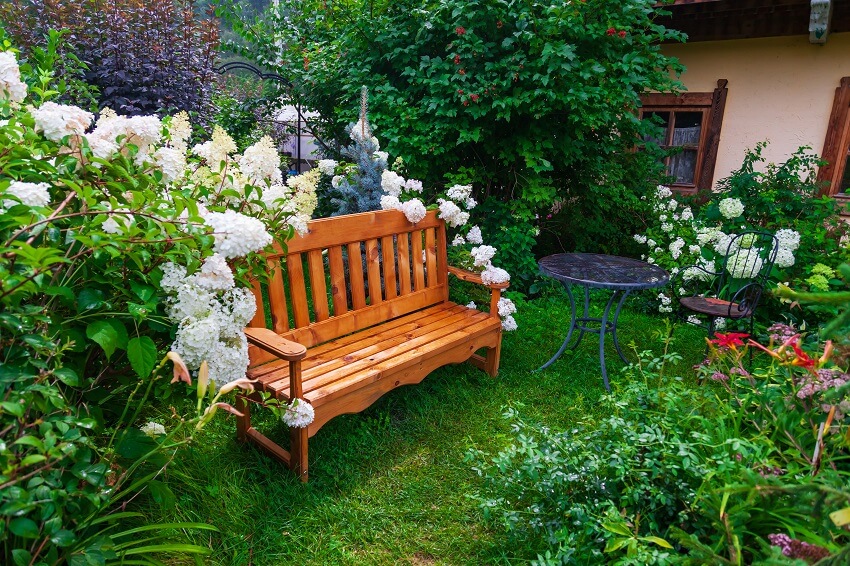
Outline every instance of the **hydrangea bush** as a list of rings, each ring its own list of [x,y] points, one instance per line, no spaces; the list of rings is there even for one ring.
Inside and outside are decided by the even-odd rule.
[[[190,144],[191,123],[185,113],[162,119],[155,116],[122,116],[105,108],[97,118],[82,108],[56,103],[48,70],[22,75],[13,51],[0,52],[0,292],[0,384],[3,388],[0,505],[8,527],[0,554],[4,563],[38,563],[78,554],[78,561],[105,549],[86,537],[87,521],[115,502],[113,495],[134,470],[122,459],[120,446],[128,436],[116,427],[137,422],[152,389],[162,351],[175,360],[186,359],[179,378],[188,381],[191,368],[206,385],[199,397],[199,425],[207,422],[221,405],[220,396],[243,385],[248,355],[242,328],[254,314],[255,305],[246,288],[250,277],[264,277],[265,263],[256,255],[275,240],[282,244],[295,230],[303,229],[316,204],[315,183],[308,178],[281,179],[280,158],[266,139],[236,155],[234,142],[219,128],[206,143]],[[120,400],[143,385],[146,392],[128,411]],[[308,421],[310,411],[300,407],[298,425]],[[216,402],[201,411],[201,400],[207,395]],[[158,427],[147,427],[145,433],[158,434]]]
[[[788,283],[796,287],[825,290],[839,283],[834,270],[850,253],[844,239],[848,233],[847,226],[841,222],[833,201],[817,195],[813,169],[813,157],[802,148],[784,164],[768,165],[763,173],[756,172],[754,165],[761,160],[761,145],[747,155],[741,169],[719,183],[720,191],[709,195],[705,203],[689,205],[667,187],[661,186],[647,198],[651,212],[644,231],[633,238],[644,247],[643,259],[666,269],[680,285],[711,277],[705,272],[717,272],[726,261],[732,279],[757,269],[768,253],[776,253],[770,280],[774,283]],[[775,250],[759,250],[745,239],[734,240],[736,235],[747,230],[759,230],[773,233],[778,243]],[[686,293],[684,287],[658,293],[656,306],[661,313],[673,312],[673,295]],[[687,266],[700,266],[692,270]]]

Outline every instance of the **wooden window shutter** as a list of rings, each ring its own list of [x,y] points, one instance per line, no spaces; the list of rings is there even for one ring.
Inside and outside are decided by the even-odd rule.
[[[818,180],[824,183],[822,194],[833,194],[836,190],[846,159],[848,142],[850,144],[850,134],[848,126],[848,115],[850,115],[850,77],[843,77],[836,91],[823,149],[821,156],[827,163],[819,169]]]

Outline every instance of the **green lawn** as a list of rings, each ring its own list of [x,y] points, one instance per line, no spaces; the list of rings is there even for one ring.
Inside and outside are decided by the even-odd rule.
[[[495,380],[466,364],[436,370],[422,384],[393,391],[362,414],[341,416],[324,427],[310,442],[310,482],[303,486],[292,474],[254,449],[235,444],[233,418],[217,418],[169,468],[166,476],[179,501],[175,512],[150,509],[151,521],[182,520],[209,522],[222,532],[195,541],[213,548],[212,564],[461,564],[524,563],[530,552],[509,542],[503,533],[486,526],[470,494],[477,490],[477,478],[463,457],[472,446],[494,453],[507,441],[508,428],[500,410],[509,403],[521,403],[523,416],[563,428],[583,417],[593,416],[596,401],[604,391],[599,371],[597,338],[589,335],[576,353],[569,352],[543,373],[532,372],[556,351],[565,333],[562,321],[568,320],[569,308],[564,297],[537,300],[521,307],[516,317],[521,329],[504,337],[501,371]],[[659,351],[661,346],[654,334],[664,330],[663,319],[625,310],[621,318],[621,344]],[[703,330],[680,325],[676,328],[674,349],[685,356],[678,373],[693,380],[691,366],[701,360],[704,349]],[[615,389],[623,365],[612,348],[608,350],[609,374]],[[266,432],[278,426],[269,421]]]

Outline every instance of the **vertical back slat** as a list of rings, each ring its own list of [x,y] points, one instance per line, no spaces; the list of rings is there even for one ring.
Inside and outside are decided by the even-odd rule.
[[[383,301],[381,291],[380,256],[381,255],[378,246],[378,241],[375,239],[366,240],[366,257],[370,304],[375,305],[379,304]]]
[[[405,295],[411,293],[411,275],[410,264],[409,237],[409,233],[403,233],[398,235],[397,240],[397,250],[400,294]]]
[[[411,233],[412,241],[412,256],[411,260],[414,267],[414,276],[415,290],[418,291],[425,289],[425,278],[423,257],[422,230],[416,230]]]
[[[350,288],[352,299],[352,308],[355,310],[366,307],[365,290],[360,242],[347,244],[348,254],[348,263],[350,283]]]
[[[324,264],[321,250],[312,250],[308,252],[308,263],[310,274],[311,291],[316,322],[327,320],[329,316],[327,289],[325,277]]]
[[[381,248],[383,261],[384,291],[386,300],[394,299],[398,296],[397,287],[396,266],[394,240],[394,236],[386,236],[382,238],[382,244]]]
[[[437,256],[435,230],[430,228],[425,230],[426,261],[427,279],[427,287],[433,287],[439,285],[436,266],[437,264]]]
[[[266,326],[264,305],[263,301],[261,283],[257,280],[252,280],[252,292],[255,298],[256,312],[249,324],[250,327],[259,328],[265,328]]]
[[[307,326],[310,322],[301,253],[287,255],[287,270],[289,278],[291,299],[294,319],[296,328]]]
[[[443,285],[445,290],[444,295],[444,300],[448,301],[449,297],[449,293],[447,277],[447,237],[445,223],[435,229],[436,240],[437,271],[438,285]]]
[[[272,273],[268,291],[271,310],[273,328],[275,332],[282,333],[289,330],[289,324],[283,276],[283,269],[280,258],[271,259],[267,264],[269,269]]]
[[[348,310],[347,305],[345,271],[342,250],[340,246],[336,246],[328,249],[328,254],[330,275],[331,293],[333,304],[334,316],[345,314]]]

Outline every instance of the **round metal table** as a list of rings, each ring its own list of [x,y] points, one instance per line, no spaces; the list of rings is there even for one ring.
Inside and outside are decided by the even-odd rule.
[[[537,370],[543,370],[555,362],[567,348],[576,329],[581,333],[571,349],[576,349],[587,332],[599,334],[599,352],[602,376],[605,388],[610,391],[605,360],[605,333],[611,333],[616,352],[625,363],[629,363],[622,351],[617,338],[617,325],[622,306],[632,291],[656,288],[668,285],[670,275],[662,268],[635,259],[601,254],[577,253],[565,253],[544,257],[539,261],[540,273],[553,277],[563,283],[569,298],[571,310],[570,324],[565,340],[555,355]],[[599,288],[613,291],[601,318],[589,317],[589,288]],[[576,304],[571,289],[572,284],[584,287],[584,303],[583,316],[577,316]],[[618,304],[611,318],[610,311],[616,299]],[[588,323],[599,324],[598,328]]]

